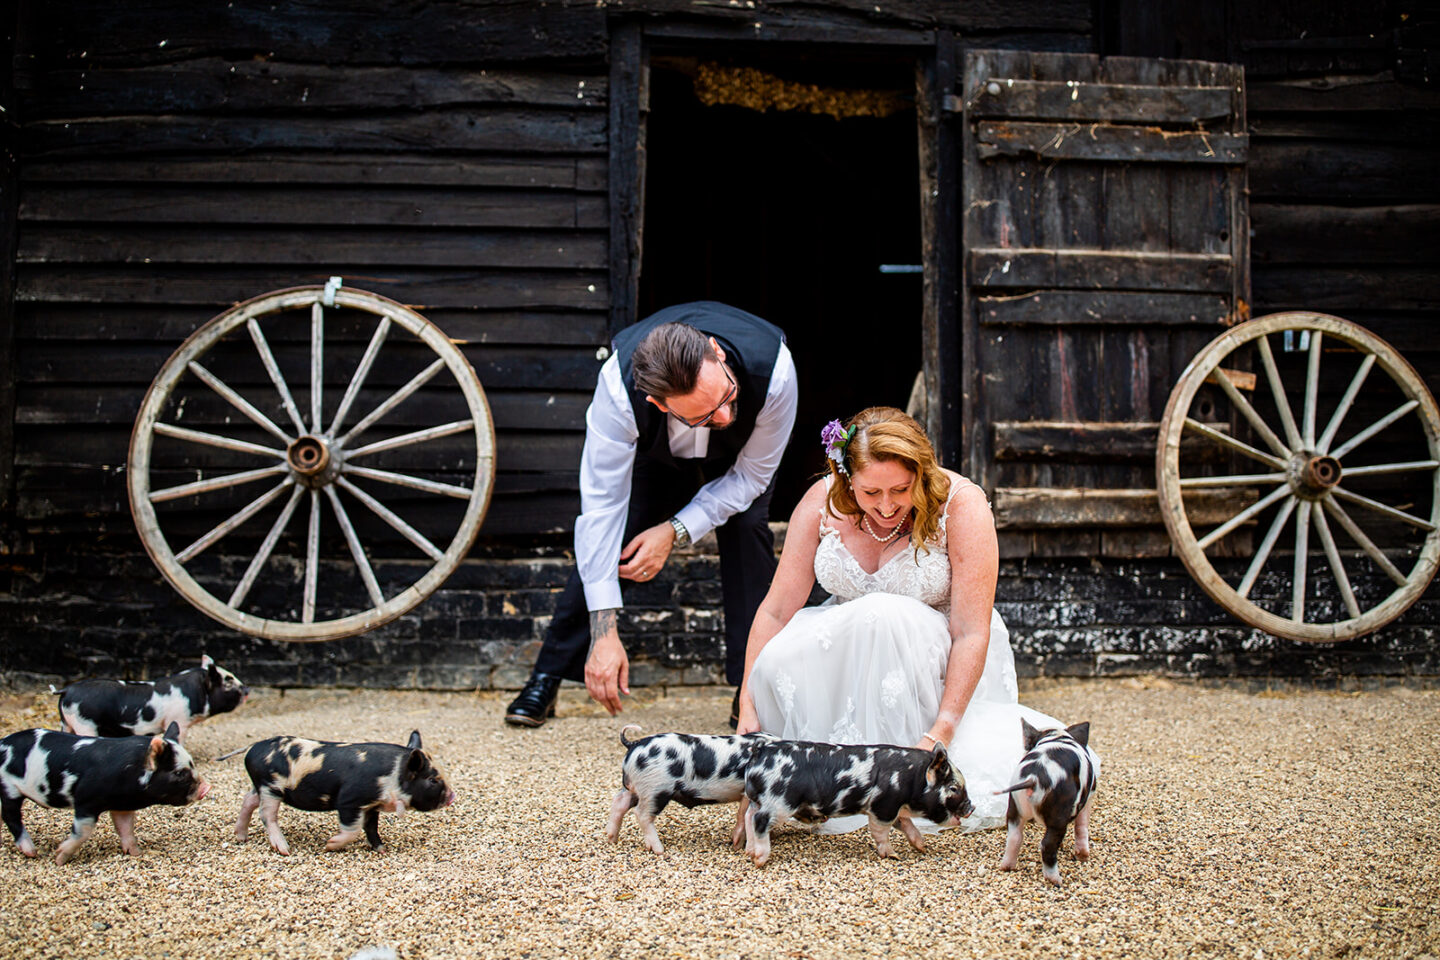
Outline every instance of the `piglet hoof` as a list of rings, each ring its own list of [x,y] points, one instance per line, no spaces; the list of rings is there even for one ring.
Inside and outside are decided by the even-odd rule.
[[[999,871],[1014,871],[1018,865],[1018,858],[1011,858],[1007,857],[1002,859],[998,865]]]
[[[37,850],[33,842],[27,835],[20,838],[16,844],[20,853],[28,858],[34,858],[37,854]]]
[[[1084,846],[1077,845],[1074,851],[1074,855],[1077,860],[1087,860],[1090,855],[1090,851],[1088,845]]]
[[[122,842],[121,847],[123,853],[130,856],[141,856],[141,847],[133,841],[128,843]]]
[[[1045,869],[1043,872],[1044,879],[1056,888],[1063,886],[1058,868],[1055,869]]]
[[[751,856],[753,865],[757,868],[763,868],[768,862],[768,854],[762,855],[756,854]]]
[[[663,843],[657,838],[645,838],[644,843],[645,847],[655,854],[662,854],[664,851]]]
[[[272,841],[271,845],[273,850],[277,853],[283,856],[290,856],[290,849],[288,848],[288,844],[277,844]]]

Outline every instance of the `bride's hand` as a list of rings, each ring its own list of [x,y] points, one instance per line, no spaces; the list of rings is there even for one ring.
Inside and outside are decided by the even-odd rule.
[[[751,733],[760,732],[760,727],[757,714],[752,700],[749,696],[741,694],[736,731],[737,736]]]

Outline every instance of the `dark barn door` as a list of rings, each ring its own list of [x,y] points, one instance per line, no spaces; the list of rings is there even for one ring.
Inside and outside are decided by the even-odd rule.
[[[1248,308],[1248,230],[1243,72],[1236,65],[1003,51],[970,51],[965,59],[958,104],[962,112],[961,293],[964,470],[992,494],[1005,554],[1145,555],[1167,551],[1154,492],[1153,461],[1157,426],[1171,387],[1191,357],[1227,325],[1245,318]]]

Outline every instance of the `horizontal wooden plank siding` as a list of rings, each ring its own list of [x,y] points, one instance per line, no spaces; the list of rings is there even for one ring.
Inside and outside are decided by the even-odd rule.
[[[997,116],[1046,120],[1103,121],[1126,123],[1188,123],[1227,116],[1230,110],[1232,93],[1228,88],[1210,86],[1180,87],[1125,84],[1100,84],[1077,81],[1038,81],[1012,78],[994,78],[984,83],[967,108],[973,117]]]
[[[22,521],[57,530],[128,522],[123,477],[131,425],[156,372],[184,338],[224,308],[268,291],[343,277],[345,284],[412,305],[460,345],[486,389],[496,432],[497,481],[482,536],[566,530],[573,521],[584,413],[609,333],[608,92],[605,13],[593,7],[444,2],[405,12],[405,30],[395,30],[393,10],[367,0],[289,9],[142,2],[123,9],[85,2],[62,18],[48,5],[25,3],[19,30],[22,133],[15,294],[17,504]],[[352,421],[380,404],[434,357],[411,337],[392,334],[356,399]],[[375,329],[376,318],[331,311],[324,375],[330,405],[344,391]],[[388,414],[376,439],[464,417],[462,395],[443,376]],[[256,402],[275,392],[243,334],[212,349],[206,368]],[[184,405],[183,426],[273,445],[216,394],[199,385]],[[410,465],[430,480],[460,484],[474,467],[462,435],[419,444]],[[271,349],[288,383],[308,384],[309,315],[266,327]],[[194,445],[173,451],[168,467],[248,469],[247,454]],[[401,490],[395,501],[420,518],[442,517],[445,507]],[[147,24],[163,23],[166,45],[157,48]],[[205,503],[195,522],[213,520]]]
[[[1229,300],[1221,294],[1191,294],[1187,293],[1111,291],[1101,292],[1053,290],[1021,296],[986,296],[977,298],[977,315],[982,325],[1118,324],[1142,326],[1197,325],[1211,327],[1226,322],[1230,314]]]
[[[1002,248],[975,248],[969,253],[972,282],[985,287],[1108,288],[1118,287],[1147,290],[1227,291],[1232,281],[1232,260],[1225,255],[1138,251],[1130,252]]]
[[[1157,493],[1152,489],[997,488],[993,503],[997,526],[1002,529],[1015,528],[1137,526],[1157,526],[1161,524]],[[1253,490],[1227,488],[1218,490],[1197,490],[1186,493],[1187,514],[1195,525],[1217,524],[1230,519],[1258,499]]]
[[[1177,132],[1154,128],[1118,127],[1094,123],[984,122],[977,126],[978,154],[982,159],[999,156],[1029,155],[1057,159],[1167,163],[1183,162],[1229,164],[1245,162],[1249,138],[1243,134],[1232,135],[1215,132]]]

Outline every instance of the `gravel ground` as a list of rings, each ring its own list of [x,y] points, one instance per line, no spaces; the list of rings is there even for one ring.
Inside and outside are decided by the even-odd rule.
[[[771,864],[759,871],[725,844],[734,808],[668,809],[659,820],[665,854],[648,854],[628,816],[618,846],[604,842],[602,830],[619,775],[618,729],[628,720],[658,731],[725,732],[729,690],[642,691],[621,719],[606,718],[577,688],[563,691],[560,719],[535,732],[502,725],[505,696],[353,691],[260,692],[240,711],[195,728],[189,742],[214,790],[189,808],[153,807],[136,817],[143,857],[123,856],[108,818],[71,862],[58,868],[48,856],[69,829],[69,812],[24,807],[42,856],[27,861],[6,838],[0,853],[0,957],[344,958],[377,944],[408,960],[450,957],[847,957],[894,954],[934,957],[1422,957],[1440,955],[1440,820],[1435,799],[1440,758],[1440,691],[1397,688],[1345,694],[1309,691],[1260,694],[1147,680],[1031,685],[1023,700],[1070,723],[1088,718],[1104,767],[1092,822],[1092,858],[1075,862],[1068,837],[1060,859],[1064,888],[1050,888],[1039,875],[1037,830],[1029,829],[1018,872],[998,873],[1004,830],[933,837],[928,855],[914,853],[895,835],[899,859],[880,861],[865,832],[835,837],[788,829],[777,835]],[[272,734],[401,742],[417,727],[460,793],[456,804],[440,812],[381,815],[388,853],[375,854],[361,842],[338,854],[322,851],[337,817],[286,809],[281,820],[294,854],[272,853],[257,822],[249,843],[236,845],[231,831],[246,784],[241,757],[219,763],[211,758]],[[0,694],[0,733],[54,722],[51,695]]]

